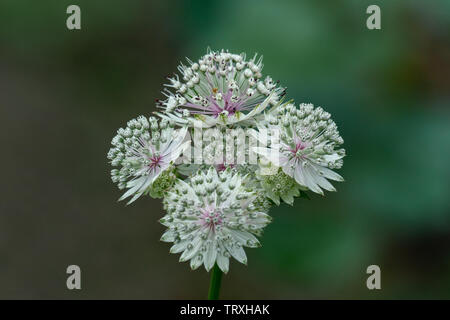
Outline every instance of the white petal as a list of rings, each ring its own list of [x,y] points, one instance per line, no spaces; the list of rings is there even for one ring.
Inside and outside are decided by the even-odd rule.
[[[312,191],[320,194],[323,195],[323,192],[319,186],[317,185],[313,175],[312,175],[310,170],[312,170],[307,166],[305,166],[303,171],[302,171],[305,178],[306,186]]]
[[[250,233],[245,231],[235,230],[231,230],[233,237],[240,241],[243,246],[254,247],[259,247],[260,245],[259,241],[255,236]],[[249,245],[249,241],[253,243],[253,245]]]
[[[208,272],[211,270],[215,263],[217,255],[216,242],[214,241],[212,241],[210,245],[207,248],[207,250],[204,257],[204,262],[205,268]]]
[[[344,157],[343,155],[340,155],[336,153],[329,155],[324,155],[323,157],[326,162],[333,162],[340,159]]]
[[[294,170],[294,177],[297,183],[303,186],[306,186],[306,180],[303,172],[304,170],[303,165],[302,167],[301,163],[298,163],[295,169]]]
[[[180,241],[172,246],[170,249],[170,253],[179,253],[185,250],[190,241],[186,240],[182,241]]]
[[[315,177],[315,179],[318,185],[324,189],[330,191],[336,191],[336,190],[333,185],[324,178],[317,173]]]
[[[164,155],[168,155],[180,146],[182,142],[185,138],[187,133],[187,127],[184,127],[172,133],[173,135],[172,139],[168,145],[160,152]],[[191,141],[187,141],[185,142],[189,142]]]
[[[172,230],[168,230],[161,236],[160,240],[164,242],[173,242],[175,240],[175,236]]]
[[[321,166],[317,164],[313,164],[318,173],[322,172],[323,177],[336,181],[344,181],[343,177],[331,170],[325,167]]]
[[[195,256],[198,252],[202,244],[202,241],[199,235],[190,243],[194,246],[189,250],[187,247],[186,249],[180,257],[179,261],[181,261],[183,262],[188,260]]]
[[[166,153],[167,158],[163,159],[168,162],[172,162],[176,161],[185,150],[190,146],[191,142],[192,141],[186,141],[175,149],[170,153]]]
[[[201,254],[198,254],[192,258],[190,263],[191,269],[195,270],[196,269],[203,264],[203,257],[202,259]]]
[[[227,273],[229,269],[229,258],[226,257],[221,254],[218,254],[217,257],[217,263],[219,267],[222,271],[222,272]]]
[[[146,177],[139,177],[138,179],[132,180],[127,183],[127,188],[129,188],[119,199],[120,202],[133,194],[139,190],[142,185],[146,182]]]
[[[233,252],[235,253],[234,255],[235,259],[244,264],[247,264],[247,259],[246,254],[242,246],[240,246]]]
[[[230,243],[225,243],[226,248],[229,253],[238,261],[244,264],[247,264],[247,258],[245,252],[242,247],[243,246],[234,245],[228,244]]]
[[[260,113],[266,109],[269,104],[274,92],[273,92],[268,96],[267,96],[265,100],[254,108],[247,114],[243,117],[240,119],[244,120],[254,116],[255,115]]]

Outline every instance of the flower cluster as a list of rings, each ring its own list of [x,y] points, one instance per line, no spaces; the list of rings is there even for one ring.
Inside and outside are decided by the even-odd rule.
[[[345,150],[340,147],[344,141],[329,113],[311,104],[294,105],[292,101],[284,101],[284,89],[262,74],[262,58],[255,56],[248,61],[245,54],[233,54],[223,50],[218,52],[209,51],[196,62],[188,61],[189,65],[180,64],[180,74],[170,78],[163,92],[166,100],[158,100],[156,117],[139,117],[128,122],[126,127],[118,130],[107,157],[114,168],[111,172],[112,181],[121,189],[126,189],[120,200],[130,197],[129,204],[144,195],[162,199],[167,214],[159,220],[167,229],[160,240],[173,243],[170,253],[181,253],[180,261],[190,261],[192,270],[202,266],[208,271],[216,264],[224,272],[228,271],[231,257],[242,263],[247,263],[244,247],[253,248],[261,246],[258,238],[272,219],[268,214],[271,206],[286,203],[292,206],[295,198],[305,196],[308,191],[323,194],[323,190],[336,191],[328,180],[343,181],[342,177],[333,170],[342,168]],[[250,141],[257,141],[256,147]]]

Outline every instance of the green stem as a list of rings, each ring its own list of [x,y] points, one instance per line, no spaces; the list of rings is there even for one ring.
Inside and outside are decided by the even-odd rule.
[[[211,272],[211,278],[208,296],[208,300],[218,300],[219,298],[220,286],[221,286],[222,272],[216,263]]]

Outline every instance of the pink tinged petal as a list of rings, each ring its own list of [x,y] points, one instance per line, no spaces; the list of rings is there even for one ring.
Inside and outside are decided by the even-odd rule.
[[[194,111],[196,110],[192,111],[191,110],[190,114],[199,115],[197,114],[202,115],[212,115],[216,116],[217,114],[217,112],[209,111]]]
[[[216,103],[212,97],[208,97],[208,100],[210,103],[207,108],[210,110],[208,111],[213,111],[216,115],[223,111],[223,109]]]
[[[183,106],[195,109],[204,110],[206,110],[207,107],[191,103],[187,103]]]
[[[227,104],[229,103],[232,96],[233,91],[230,88],[225,94],[223,98],[224,98],[224,100],[226,103]]]

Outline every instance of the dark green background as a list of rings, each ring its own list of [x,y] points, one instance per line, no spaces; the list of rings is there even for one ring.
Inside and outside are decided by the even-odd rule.
[[[115,131],[133,117],[152,113],[166,78],[186,56],[194,60],[204,54],[207,47],[252,55],[256,52],[264,55],[264,71],[288,89],[288,96],[298,102],[311,102],[328,110],[338,125],[348,154],[340,171],[347,182],[335,184],[339,192],[298,200],[292,208],[285,205],[270,211],[274,218],[262,238],[263,248],[247,250],[250,264],[246,267],[233,262],[229,274],[223,278],[222,298],[285,298],[450,298],[450,89],[450,2],[445,0],[417,1],[207,1],[0,1],[0,109],[1,133],[0,298],[102,298],[149,298],[206,298],[209,275],[203,270],[191,271],[187,263],[178,263],[179,256],[169,254],[169,245],[158,241],[164,229],[157,221],[163,215],[161,201],[145,198],[128,207],[117,201],[121,193],[110,180],[106,154]],[[82,12],[82,30],[69,32],[66,27],[66,6],[78,3]],[[66,290],[66,266],[76,264],[82,268],[82,291]],[[366,287],[366,267],[372,264],[380,265],[382,274],[382,291],[369,291]],[[366,28],[366,9],[371,3],[381,6],[382,29],[371,31]]]

